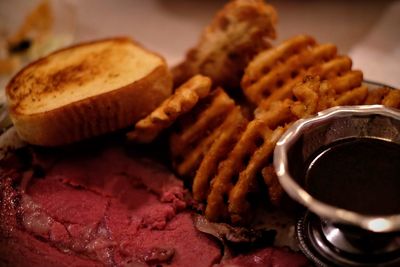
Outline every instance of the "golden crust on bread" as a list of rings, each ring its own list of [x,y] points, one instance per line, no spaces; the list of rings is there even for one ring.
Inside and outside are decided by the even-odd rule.
[[[11,80],[6,89],[11,117],[18,133],[22,139],[32,144],[48,146],[63,145],[130,126],[149,113],[171,94],[172,88],[172,80],[171,75],[163,58],[147,50],[128,38],[113,38],[74,46],[55,52],[44,58],[32,63],[23,69]]]
[[[163,64],[163,58],[144,49],[128,38],[117,38],[83,44],[58,51],[29,65],[18,73],[10,82],[7,87],[7,93],[13,113],[33,114],[55,109],[64,105],[114,90],[128,85],[149,74],[157,67]]]
[[[211,77],[215,85],[219,85],[226,89],[238,89],[240,85],[240,79],[244,69],[253,56],[264,49],[271,46],[266,39],[276,39],[275,26],[277,19],[277,14],[275,10],[272,6],[266,4],[261,0],[234,0],[225,5],[223,9],[218,12],[211,23],[204,30],[197,45],[188,52],[184,61],[173,69],[174,83],[180,84],[192,76],[199,73]]]

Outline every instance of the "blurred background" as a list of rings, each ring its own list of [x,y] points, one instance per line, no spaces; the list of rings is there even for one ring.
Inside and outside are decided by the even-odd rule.
[[[33,59],[57,48],[73,43],[100,38],[121,35],[129,35],[145,46],[163,55],[171,66],[183,59],[186,51],[195,44],[204,26],[208,24],[214,15],[227,1],[219,0],[119,0],[115,1],[99,0],[50,0],[44,1],[0,0],[0,45],[4,48],[0,49],[0,60],[8,55],[5,46],[6,40],[17,39],[28,32],[34,43],[17,44],[13,49],[17,52],[30,45],[30,51],[12,62],[0,65],[0,71],[7,74],[7,66],[15,73],[15,66],[20,66]],[[340,53],[350,54],[356,67],[364,70],[365,78],[400,87],[400,1],[362,1],[272,0],[267,2],[275,6],[279,14],[278,37],[275,44],[296,34],[305,33],[313,36],[320,42],[330,42],[337,45]],[[41,30],[34,33],[29,33],[29,22]]]

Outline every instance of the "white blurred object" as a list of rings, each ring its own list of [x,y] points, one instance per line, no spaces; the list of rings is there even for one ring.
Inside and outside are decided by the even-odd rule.
[[[11,123],[8,118],[5,103],[5,88],[11,77],[25,65],[59,48],[72,44],[77,29],[76,20],[75,4],[64,0],[36,0],[32,1],[18,0],[12,1],[0,1],[0,103],[0,129],[4,128]]]
[[[10,52],[11,56],[16,56],[23,57],[24,63],[26,63],[59,48],[70,44],[73,42],[77,27],[76,22],[76,18],[75,5],[69,1],[61,0],[45,0],[25,1],[20,0],[16,1],[0,1],[0,38],[2,46],[13,45],[25,40],[31,43],[27,51]],[[4,46],[2,55],[4,58]]]
[[[350,56],[353,60],[355,68],[363,70],[364,78],[368,80],[379,82],[399,88],[400,88],[400,0],[390,5],[380,20],[374,26],[364,39],[352,47],[350,51]]]

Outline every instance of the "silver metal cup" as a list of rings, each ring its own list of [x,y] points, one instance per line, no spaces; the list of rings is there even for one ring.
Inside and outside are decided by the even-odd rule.
[[[361,137],[377,138],[400,144],[400,111],[377,105],[365,106],[345,106],[332,108],[321,112],[312,118],[302,119],[294,123],[279,140],[274,151],[274,164],[280,183],[288,195],[310,211],[298,222],[297,235],[302,249],[317,265],[376,266],[400,266],[400,214],[395,214],[380,216],[362,214],[341,208],[322,202],[309,194],[303,184],[305,164],[310,156],[322,147],[339,140],[348,138]]]

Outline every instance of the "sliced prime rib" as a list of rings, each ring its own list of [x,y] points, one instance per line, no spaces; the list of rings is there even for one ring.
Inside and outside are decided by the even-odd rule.
[[[190,212],[186,208],[185,196],[186,192],[181,181],[158,163],[127,156],[121,148],[109,148],[91,153],[71,154],[54,161],[48,166],[41,162],[45,169],[36,174],[32,169],[20,170],[3,168],[0,181],[0,265],[15,266],[154,266],[158,264],[170,266],[209,266],[219,261],[221,254],[219,244],[194,228]]]
[[[45,151],[35,148],[22,148],[6,160],[0,161],[0,266],[32,267],[63,266],[129,266],[133,267],[154,266],[249,266],[264,266],[252,264],[260,258],[271,266],[304,266],[307,262],[301,254],[292,252],[269,246],[249,252],[236,254],[232,257],[223,257],[226,246],[219,239],[198,230],[194,225],[195,211],[189,206],[192,201],[182,182],[159,162],[129,153],[122,146],[114,145],[99,146],[51,151]],[[239,241],[247,240],[248,236],[242,239],[236,236]]]

